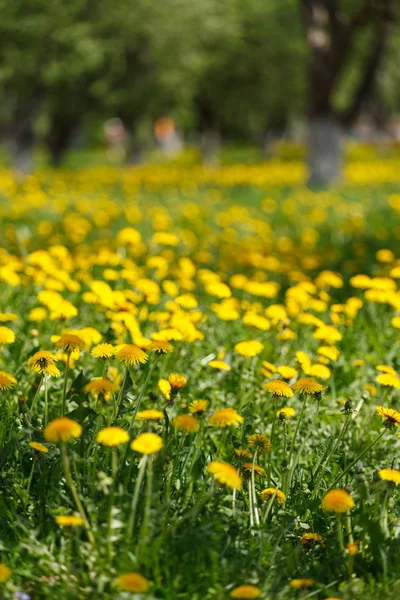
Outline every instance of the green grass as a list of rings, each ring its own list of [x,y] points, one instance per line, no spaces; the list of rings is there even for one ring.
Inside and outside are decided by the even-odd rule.
[[[399,467],[397,430],[391,429],[347,472],[348,467],[382,431],[382,419],[375,414],[376,405],[400,409],[398,389],[376,383],[379,364],[399,369],[399,332],[390,321],[400,313],[396,278],[388,279],[393,290],[375,302],[349,282],[356,273],[387,279],[395,264],[376,259],[378,249],[391,249],[398,260],[399,213],[392,202],[398,186],[352,187],[316,194],[301,188],[265,188],[251,182],[245,186],[195,185],[186,174],[178,186],[122,180],[119,174],[96,170],[84,173],[48,173],[12,186],[2,180],[0,268],[0,326],[14,330],[15,342],[1,346],[0,368],[18,380],[14,388],[0,392],[0,561],[12,569],[12,577],[0,587],[1,598],[10,599],[22,591],[34,599],[114,599],[136,597],[115,587],[116,576],[137,571],[149,581],[148,599],[225,600],[237,585],[254,584],[264,599],[329,598],[374,600],[379,596],[395,600],[399,594],[399,494],[396,486],[380,480],[378,469]],[[104,363],[90,355],[90,343],[73,362],[67,376],[66,415],[83,426],[82,436],[67,443],[72,478],[94,536],[93,545],[84,526],[63,529],[56,524],[56,515],[79,514],[59,445],[44,441],[44,381],[27,366],[27,360],[40,349],[56,352],[53,336],[91,326],[101,335],[101,342],[142,344],[167,327],[175,330],[172,352],[158,358],[150,350],[148,362],[128,368],[112,357],[107,375],[116,381],[116,391],[108,402],[98,402],[84,389],[90,380],[107,374]],[[212,459],[242,468],[235,449],[249,448],[248,437],[256,432],[271,438],[275,411],[285,405],[296,409],[293,419],[275,421],[272,443],[271,483],[268,479],[271,453],[258,453],[257,462],[265,473],[254,480],[261,525],[251,526],[249,491],[250,472],[241,473],[243,488],[235,492],[216,481],[206,468]],[[317,380],[327,388],[320,397],[309,397],[300,423],[302,396],[274,400],[263,385],[280,374],[263,372],[263,362],[294,367],[298,371],[291,384],[304,375],[295,352],[306,352],[313,364],[321,363],[320,345],[337,346],[338,360],[327,360],[329,377]],[[95,441],[99,429],[118,424],[134,439],[145,430],[161,435],[163,447],[148,463],[138,495],[133,534],[129,540],[128,525],[142,458],[126,444],[116,449],[118,472],[112,471],[112,452]],[[339,547],[336,516],[321,509],[321,500],[336,480],[334,487],[347,489],[356,504],[343,521],[344,542],[358,541],[360,551],[353,557]],[[185,434],[175,429],[173,419],[197,399],[209,399],[208,411],[198,416],[199,432]],[[62,415],[65,362],[59,355],[60,377],[48,379],[49,420]],[[274,322],[265,330],[246,324],[246,314],[265,316],[269,306],[278,304],[285,309],[287,318]],[[221,407],[234,407],[244,420],[238,427],[217,428],[207,421]],[[337,343],[319,341],[313,335],[320,327],[302,322],[304,313],[335,327],[342,337]],[[278,295],[269,298],[234,283],[237,273],[251,281],[279,283]],[[157,385],[173,371],[187,376],[187,384],[168,401]],[[130,430],[132,415],[137,409],[161,409],[166,419],[155,423],[136,421]],[[259,355],[248,359],[235,352],[236,343],[256,339],[263,345]],[[45,290],[56,291],[79,311],[65,321],[58,313],[61,298],[46,298]],[[285,488],[286,503],[264,502],[259,493],[267,487]],[[208,284],[217,277],[231,288],[232,299],[220,299]],[[141,232],[141,241],[127,246],[116,234],[128,226]],[[307,531],[320,534],[325,542],[306,549],[300,540]],[[152,236],[161,229],[177,236],[177,246],[166,246]],[[337,288],[320,279],[326,269],[338,273],[343,285]],[[232,370],[220,372],[207,364],[221,354]],[[313,578],[313,587],[296,590],[289,583],[296,579]],[[46,309],[44,321],[33,321],[29,311],[40,306]],[[36,440],[49,448],[46,454],[33,451],[28,444]],[[348,299],[361,298],[363,307],[351,314]],[[16,322],[4,320],[10,311],[17,316]]]

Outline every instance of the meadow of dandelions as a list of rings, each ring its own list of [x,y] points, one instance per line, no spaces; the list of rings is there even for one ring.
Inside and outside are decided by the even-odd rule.
[[[400,597],[399,395],[400,305],[400,196],[394,183],[394,166],[358,164],[346,189],[315,193],[301,187],[276,187],[296,183],[299,175],[289,167],[180,171],[160,168],[129,170],[104,168],[40,173],[18,182],[7,170],[0,173],[0,482],[0,597],[6,599],[185,599],[308,598],[344,600]],[[377,185],[362,185],[370,176]]]

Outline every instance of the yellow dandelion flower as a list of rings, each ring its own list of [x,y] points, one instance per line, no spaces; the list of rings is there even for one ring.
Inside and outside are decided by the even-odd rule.
[[[103,429],[96,435],[96,440],[99,444],[110,447],[115,447],[125,443],[129,441],[129,436],[128,432],[120,427],[116,426],[111,426]]]
[[[108,401],[111,397],[111,395],[115,392],[117,388],[116,384],[109,379],[105,377],[93,378],[84,388],[85,393],[90,393],[97,400],[101,400]]]
[[[158,387],[162,395],[168,400],[170,400],[171,388],[171,386],[168,380],[162,379],[161,378],[158,382]]]
[[[209,401],[204,399],[198,399],[200,400],[195,400],[190,403],[189,406],[189,412],[192,413],[201,413],[207,410],[207,409],[209,405]]]
[[[47,310],[41,307],[37,307],[35,308],[34,308],[30,311],[28,316],[28,320],[34,322],[40,322],[46,319],[47,315]]]
[[[392,374],[395,375],[397,374],[395,370],[392,366],[388,365],[377,365],[376,369],[384,373]]]
[[[0,563],[0,583],[4,583],[10,579],[12,575],[12,573],[11,569],[4,564],[2,563]]]
[[[98,359],[105,360],[115,355],[115,348],[112,344],[106,343],[102,343],[97,345],[91,350],[91,356]]]
[[[317,329],[313,334],[313,338],[318,340],[322,340],[327,342],[331,344],[338,342],[342,339],[342,336],[338,330],[334,327],[329,325],[325,325]]]
[[[223,428],[230,426],[238,427],[242,423],[244,419],[239,415],[235,409],[231,408],[221,408],[216,411],[209,419],[209,423],[218,427]]]
[[[292,579],[290,582],[290,586],[296,589],[299,589],[311,587],[314,585],[314,580],[309,578],[305,578],[301,579]]]
[[[59,526],[64,527],[73,527],[83,525],[84,523],[83,518],[72,515],[58,515],[60,516],[56,516],[56,522]]]
[[[122,575],[116,578],[115,583],[121,590],[130,592],[135,593],[143,593],[149,591],[149,583],[146,578],[139,574],[134,572],[130,572]]]
[[[292,367],[284,365],[277,367],[277,372],[285,379],[291,379],[297,375],[297,370]]]
[[[277,370],[277,368],[271,363],[267,361],[263,361],[262,364],[264,368],[272,373],[276,372]]]
[[[39,452],[46,453],[49,451],[47,447],[42,444],[38,442],[30,442],[29,445],[31,448]]]
[[[334,489],[326,493],[321,503],[321,507],[325,510],[329,512],[342,513],[346,512],[354,507],[354,501],[351,496],[346,490],[340,489]]]
[[[156,434],[152,433],[142,433],[133,440],[130,445],[131,449],[142,454],[152,454],[158,452],[163,446],[163,441],[161,437]]]
[[[149,344],[148,349],[151,351],[153,351],[158,355],[166,354],[173,351],[173,347],[168,340],[154,340]]]
[[[279,504],[285,503],[286,499],[286,495],[280,490],[276,488],[266,488],[260,494],[262,499],[266,501],[270,500],[273,496],[275,497],[275,501]]]
[[[248,437],[248,445],[262,451],[267,452],[271,449],[271,443],[269,439],[265,436],[261,434],[253,434]]]
[[[376,252],[376,259],[380,262],[385,263],[389,263],[394,262],[395,258],[395,256],[391,250],[387,249],[381,249]]]
[[[244,460],[247,459],[251,459],[252,457],[251,453],[248,450],[244,449],[234,449],[235,453],[239,458]]]
[[[181,374],[177,373],[170,373],[168,377],[168,382],[173,390],[177,390],[182,389],[186,386],[187,381],[187,377]]]
[[[376,382],[386,386],[395,388],[396,389],[400,389],[400,380],[397,375],[398,374],[386,373],[382,373],[376,377],[375,380]]]
[[[357,554],[359,551],[359,543],[357,542],[348,542],[346,545],[347,550],[349,554],[349,555],[353,556]]]
[[[251,473],[253,469],[253,463],[251,462],[244,462],[241,468],[241,472],[244,473],[246,472]],[[263,476],[266,474],[265,473],[264,469],[260,466],[256,464],[254,464],[254,472],[256,476]]]
[[[273,397],[285,397],[289,398],[293,396],[293,392],[291,387],[285,382],[281,380],[272,380],[263,386],[265,390],[273,395]]]
[[[293,390],[297,391],[301,394],[306,395],[318,395],[327,388],[318,383],[316,380],[310,377],[303,377],[298,380],[293,386]]]
[[[312,364],[314,365],[311,365],[308,375],[316,377],[322,379],[328,379],[330,376],[330,369],[324,365],[320,364]],[[319,359],[322,361],[323,357]]]
[[[66,442],[72,439],[81,437],[83,431],[81,425],[75,421],[67,417],[61,417],[55,419],[48,424],[44,431],[44,439],[48,442],[55,443]]]
[[[393,469],[383,469],[378,471],[378,473],[381,479],[393,483],[397,484],[400,483],[400,471]]]
[[[371,396],[375,396],[377,392],[377,389],[375,385],[368,383],[366,385],[365,383],[365,388],[369,393]]]
[[[13,331],[7,327],[5,326],[0,326],[0,346],[5,345],[12,344],[15,340],[15,335]]]
[[[236,468],[228,463],[217,461],[211,461],[207,467],[207,471],[210,472],[219,483],[223,484],[232,489],[240,489],[242,485],[242,481]]]
[[[13,376],[8,373],[4,371],[0,371],[0,389],[1,391],[5,391],[10,389],[16,385],[17,381]]]
[[[319,354],[333,361],[335,361],[338,359],[340,352],[335,346],[320,346],[317,350],[318,354]]]
[[[295,411],[293,408],[289,407],[284,407],[276,411],[276,416],[281,418],[290,418],[294,416],[295,415]]]
[[[324,542],[323,538],[320,534],[314,533],[304,533],[301,539],[301,544],[305,547],[307,548],[312,546],[315,544],[323,544]]]
[[[251,585],[242,585],[233,589],[230,594],[230,597],[235,599],[242,600],[248,600],[258,598],[261,596],[261,590],[255,586]]]
[[[266,318],[260,315],[251,312],[247,312],[243,317],[242,321],[244,325],[251,326],[263,331],[266,331],[270,329],[270,321]]]
[[[196,418],[191,415],[187,414],[182,414],[176,416],[172,421],[172,425],[176,430],[181,431],[185,433],[196,433],[199,429],[199,423]]]
[[[158,410],[152,409],[146,409],[148,410],[139,411],[136,415],[135,419],[141,421],[154,421],[161,420],[165,419],[165,416],[163,412]]]
[[[77,335],[73,334],[66,333],[61,335],[54,344],[56,348],[64,351],[70,354],[74,351],[78,350],[82,350],[85,348],[85,344],[84,340]]]
[[[55,365],[55,363],[58,359],[51,352],[42,350],[37,352],[32,356],[28,359],[27,363],[28,367],[37,373],[42,374],[46,374],[57,377],[60,375],[60,372]]]
[[[212,360],[207,363],[208,366],[218,370],[224,370],[229,371],[231,370],[231,366],[225,362],[226,361],[215,359],[217,360]]]
[[[400,316],[396,316],[398,317],[393,317],[390,322],[391,322],[391,324],[394,328],[399,329],[400,327]]]
[[[18,320],[18,315],[17,315],[14,313],[1,313],[0,311],[0,322],[14,322]]]
[[[244,357],[249,358],[254,357],[261,353],[264,347],[262,343],[256,340],[248,340],[250,341],[245,341],[237,343],[234,347],[235,352],[239,354]]]
[[[400,412],[396,411],[395,409],[385,408],[381,406],[376,406],[376,412],[383,420],[384,426],[389,428],[394,427],[400,425]]]
[[[116,353],[116,357],[118,361],[123,362],[127,366],[136,365],[140,363],[146,363],[148,359],[148,355],[142,349],[135,345],[131,344],[124,344]]]

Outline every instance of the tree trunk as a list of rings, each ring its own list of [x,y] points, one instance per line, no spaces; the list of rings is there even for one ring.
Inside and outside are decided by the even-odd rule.
[[[203,161],[204,165],[209,166],[219,166],[220,162],[220,155],[221,138],[219,129],[215,127],[210,127],[203,130],[202,137],[202,143],[201,145],[202,149]]]
[[[342,128],[338,119],[331,115],[320,116],[311,116],[310,120],[309,159],[309,185],[314,187],[325,186],[335,183],[340,180],[342,167]]]
[[[33,170],[33,156],[35,144],[35,137],[31,130],[24,130],[21,134],[15,137],[12,141],[12,151],[14,164],[15,168],[20,175],[25,175],[30,174]]]

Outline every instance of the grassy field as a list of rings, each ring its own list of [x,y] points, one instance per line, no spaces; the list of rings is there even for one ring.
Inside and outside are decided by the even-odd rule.
[[[354,163],[347,169],[348,186],[314,193],[303,186],[305,171],[301,163],[226,167],[216,170],[143,167],[136,169],[110,167],[42,172],[20,181],[5,169],[0,175],[0,597],[6,599],[120,599],[137,597],[196,600],[221,600],[230,598],[375,600],[379,596],[394,600],[400,595],[400,506],[399,502],[400,348],[400,194],[397,159]]]

